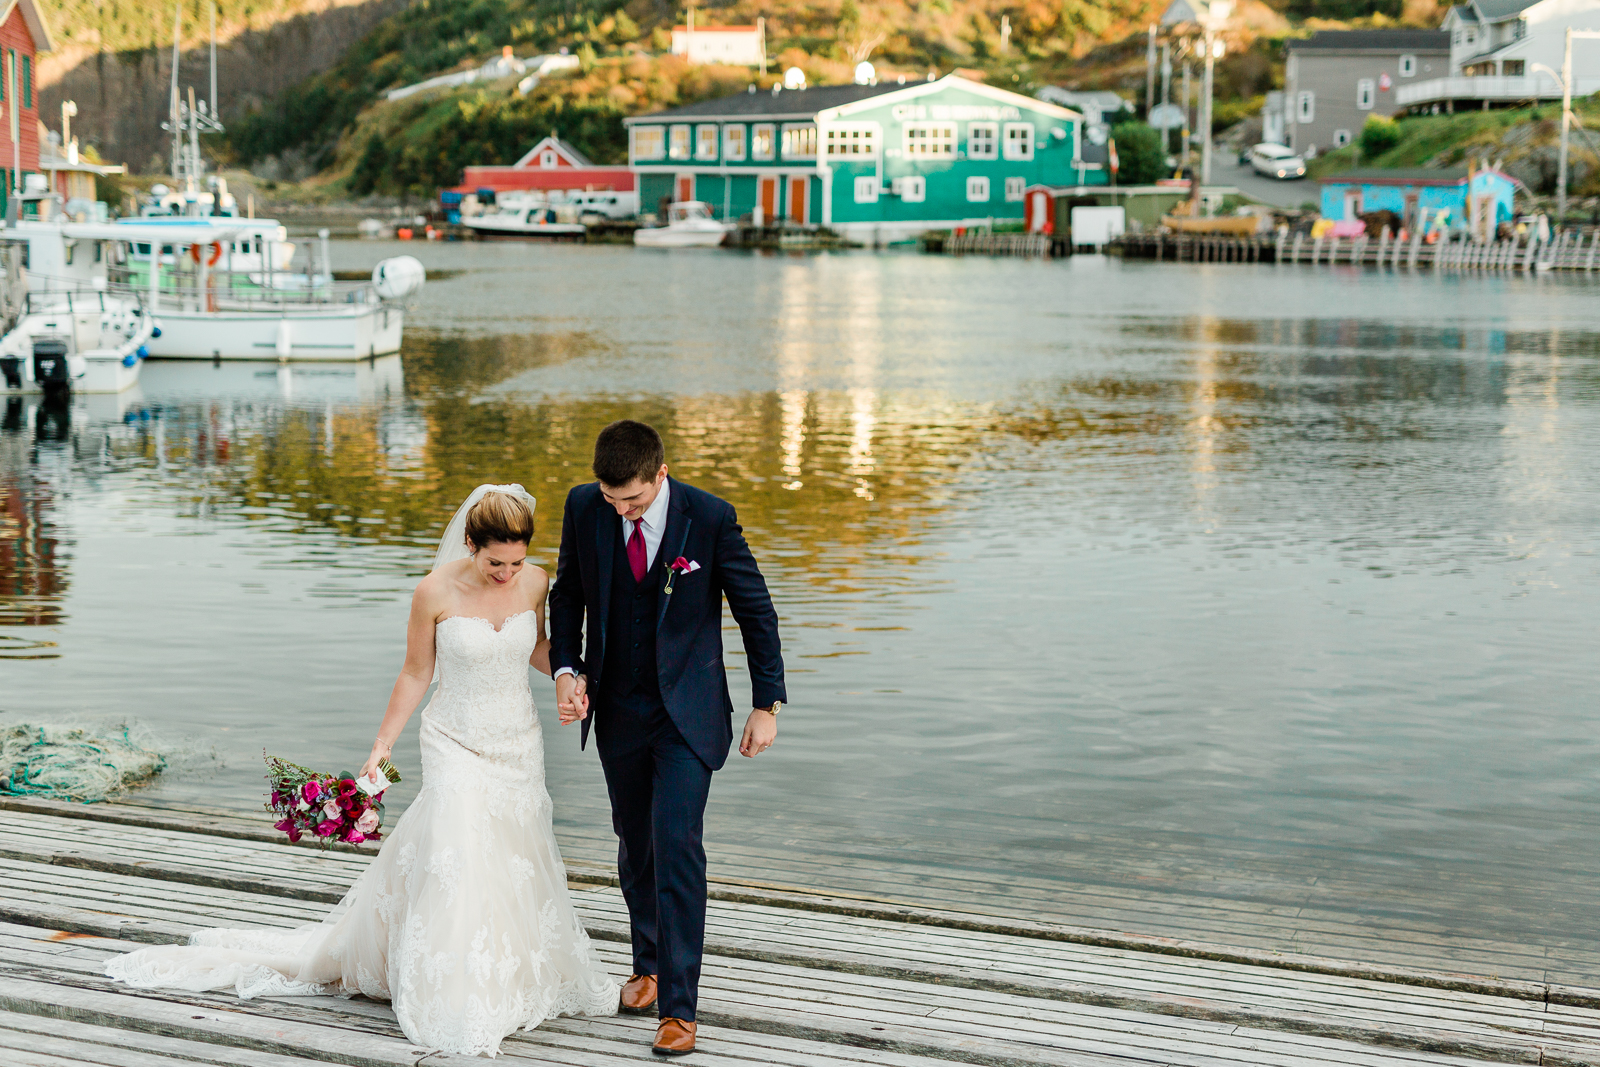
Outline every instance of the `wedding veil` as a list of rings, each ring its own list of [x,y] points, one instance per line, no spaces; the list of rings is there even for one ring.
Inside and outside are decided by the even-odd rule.
[[[447,564],[467,557],[471,554],[466,544],[466,522],[470,510],[488,493],[499,492],[525,500],[531,510],[536,509],[536,498],[526,491],[521,484],[484,484],[477,487],[457,510],[442,535],[430,572],[435,571]],[[438,682],[439,672],[436,664],[433,681]]]

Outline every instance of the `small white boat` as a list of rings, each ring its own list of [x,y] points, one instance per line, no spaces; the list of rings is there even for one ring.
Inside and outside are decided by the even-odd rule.
[[[580,239],[586,234],[586,226],[571,219],[576,214],[572,209],[562,211],[544,199],[524,196],[502,195],[494,211],[461,220],[462,225],[484,238],[561,239]]]
[[[118,393],[137,384],[149,340],[160,330],[152,318],[145,314],[138,298],[108,294],[105,290],[57,288],[29,290],[24,296],[22,312],[0,340],[0,393],[55,392]]]
[[[713,218],[709,206],[703,202],[690,201],[670,204],[667,226],[637,229],[633,236],[637,247],[714,247],[722,244],[732,227]]]

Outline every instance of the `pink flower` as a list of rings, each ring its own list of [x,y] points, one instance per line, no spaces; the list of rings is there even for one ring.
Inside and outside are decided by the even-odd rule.
[[[341,828],[341,820],[334,818],[330,818],[318,824],[315,828],[315,833],[320,837],[329,837],[333,836],[339,832]]]
[[[369,834],[378,828],[380,820],[379,812],[370,808],[363,812],[356,822],[355,829],[362,834]]]
[[[359,831],[352,829],[342,839],[347,842],[354,844],[359,844],[366,840],[366,837]]]
[[[339,819],[341,816],[340,803],[331,797],[323,804],[322,811],[326,819]]]
[[[321,794],[322,790],[320,785],[314,780],[305,783],[302,789],[302,796],[305,801],[314,803]]]
[[[671,570],[682,573],[691,573],[701,568],[700,564],[694,561],[690,561],[681,556],[675,559],[669,566]]]

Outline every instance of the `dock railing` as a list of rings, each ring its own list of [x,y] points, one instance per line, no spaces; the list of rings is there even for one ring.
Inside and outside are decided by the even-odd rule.
[[[1418,233],[1401,240],[1385,228],[1375,237],[1365,234],[1350,238],[1281,232],[1271,237],[1231,237],[1158,232],[1125,235],[1113,241],[1106,251],[1123,257],[1192,262],[1222,262],[1301,263],[1315,265],[1361,265],[1386,268],[1528,272],[1543,270],[1600,272],[1600,230],[1562,232],[1547,242],[1523,235],[1489,242],[1444,238],[1428,243]]]

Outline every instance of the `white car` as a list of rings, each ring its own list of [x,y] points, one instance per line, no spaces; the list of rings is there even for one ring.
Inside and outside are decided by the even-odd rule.
[[[1270,143],[1259,143],[1250,150],[1249,159],[1251,167],[1258,173],[1270,178],[1289,180],[1303,178],[1306,172],[1306,165],[1304,159],[1286,146]]]

